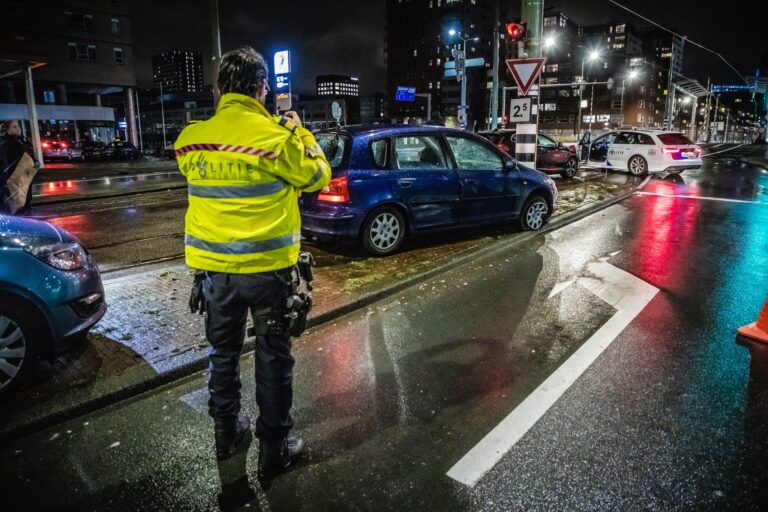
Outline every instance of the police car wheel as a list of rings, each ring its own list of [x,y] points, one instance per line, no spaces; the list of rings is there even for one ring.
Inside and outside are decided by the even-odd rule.
[[[546,223],[549,216],[549,206],[545,199],[538,195],[534,195],[529,197],[520,213],[519,222],[521,230],[530,230],[535,231],[541,229]]]
[[[648,174],[648,165],[646,160],[640,156],[636,155],[631,157],[628,163],[628,169],[630,173],[636,176],[642,176]]]
[[[7,304],[0,307],[0,399],[6,398],[24,383],[37,362],[37,350],[38,334],[35,327],[41,320],[31,311],[19,304]]]
[[[392,207],[384,207],[376,210],[368,216],[363,229],[363,246],[369,253],[378,256],[385,256],[395,253],[401,246],[405,238],[405,221],[401,213],[396,209]]]
[[[564,170],[561,173],[561,177],[565,179],[569,179],[574,177],[578,171],[578,160],[572,157],[567,160]]]

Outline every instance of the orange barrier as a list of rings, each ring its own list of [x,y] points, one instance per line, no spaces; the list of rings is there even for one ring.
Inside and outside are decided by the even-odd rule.
[[[766,301],[756,322],[742,327],[738,331],[739,335],[758,341],[768,343],[768,301]]]

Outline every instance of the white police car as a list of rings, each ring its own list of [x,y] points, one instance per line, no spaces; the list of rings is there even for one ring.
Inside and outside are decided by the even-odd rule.
[[[579,156],[582,167],[628,170],[632,175],[644,175],[648,173],[663,173],[678,174],[687,169],[699,169],[702,164],[700,148],[683,134],[677,132],[653,130],[618,130],[603,134],[593,139],[588,131],[579,142]]]

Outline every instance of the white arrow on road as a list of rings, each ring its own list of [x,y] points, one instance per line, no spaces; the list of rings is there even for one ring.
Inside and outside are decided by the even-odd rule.
[[[575,282],[615,308],[616,312],[605,324],[500,423],[448,471],[448,476],[468,486],[472,487],[508,453],[515,445],[543,416],[657,294],[658,289],[633,275],[607,262],[608,258],[603,258],[587,265],[588,277],[579,277]],[[568,281],[555,286],[550,297],[555,296],[575,281]]]

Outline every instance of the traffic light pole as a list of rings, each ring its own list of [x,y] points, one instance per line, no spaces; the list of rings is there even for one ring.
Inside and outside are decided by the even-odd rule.
[[[500,11],[499,4],[500,0],[496,0],[494,9],[493,54],[493,72],[491,98],[491,117],[490,128],[495,131],[498,127],[498,119],[499,79],[499,57],[500,35],[499,31],[500,17]]]
[[[517,125],[517,132],[515,148],[515,157],[518,162],[535,169],[536,165],[538,130],[539,92],[540,80],[539,76],[539,84],[528,94],[535,97],[535,101],[532,101],[531,119],[529,123],[521,123]],[[544,0],[522,0],[521,22],[526,24],[526,37],[523,48],[523,53],[529,57],[536,58],[541,57],[541,40],[543,24]],[[517,56],[522,58],[523,54]]]
[[[460,125],[462,129],[466,129],[467,125],[467,101],[466,94],[467,82],[467,78],[466,69],[462,66],[461,86],[460,113]],[[463,39],[463,44],[462,49],[465,60],[466,58],[466,39]],[[457,66],[457,73],[459,70]]]

